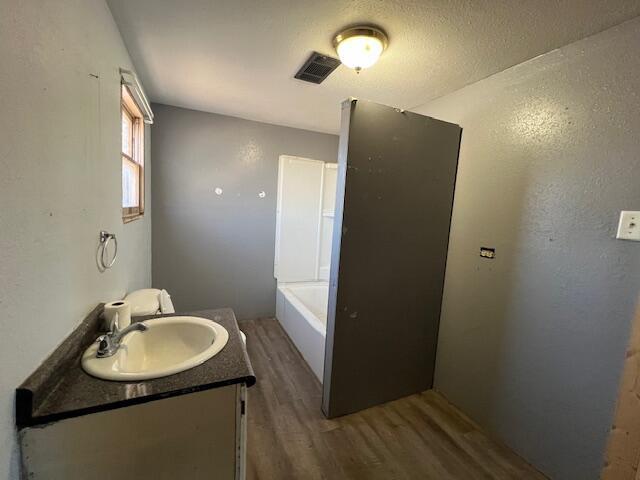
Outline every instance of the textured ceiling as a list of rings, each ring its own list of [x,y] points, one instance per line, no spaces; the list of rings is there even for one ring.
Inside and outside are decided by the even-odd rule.
[[[536,56],[607,28],[640,14],[640,0],[436,0],[428,1],[392,0],[292,0],[288,1],[268,0],[107,0],[149,96],[156,102],[313,130],[336,133],[339,126],[339,102],[352,96],[408,109]],[[313,50],[335,56],[331,41],[336,32],[353,23],[375,23],[387,30],[390,46],[374,67],[359,74],[341,65],[322,85],[304,83],[292,77]]]

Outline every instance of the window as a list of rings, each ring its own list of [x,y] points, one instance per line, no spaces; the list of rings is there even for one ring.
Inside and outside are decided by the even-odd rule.
[[[127,86],[122,85],[121,116],[122,142],[121,150],[122,168],[122,216],[125,223],[141,217],[144,212],[144,126],[143,115]]]

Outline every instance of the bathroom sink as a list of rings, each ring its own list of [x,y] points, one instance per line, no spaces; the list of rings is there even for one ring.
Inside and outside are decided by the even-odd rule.
[[[102,379],[120,381],[129,381],[146,380],[170,375],[190,369],[203,363],[221,351],[228,341],[228,333],[226,329],[213,321],[197,317],[185,316],[171,316],[141,322],[147,327],[146,331],[133,331],[123,338],[116,353],[109,357],[97,358],[98,342],[94,342],[84,353],[82,359],[82,367],[89,374]]]

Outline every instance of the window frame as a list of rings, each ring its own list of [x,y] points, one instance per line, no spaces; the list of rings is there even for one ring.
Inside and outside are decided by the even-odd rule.
[[[120,142],[121,178],[124,174],[124,163],[127,162],[136,167],[138,171],[138,206],[132,207],[124,207],[122,204],[122,215],[123,223],[128,223],[143,217],[144,213],[145,188],[144,187],[145,179],[144,170],[145,150],[144,146],[145,142],[144,134],[145,126],[143,113],[127,85],[121,84],[120,134]],[[131,155],[124,152],[122,148],[122,116],[124,112],[131,120],[132,129],[131,134]]]

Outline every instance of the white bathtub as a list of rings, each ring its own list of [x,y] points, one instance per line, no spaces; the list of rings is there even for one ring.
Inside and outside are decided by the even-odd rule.
[[[279,284],[277,289],[276,316],[280,323],[318,379],[322,382],[323,376],[327,316],[328,288],[328,282],[301,282]]]

